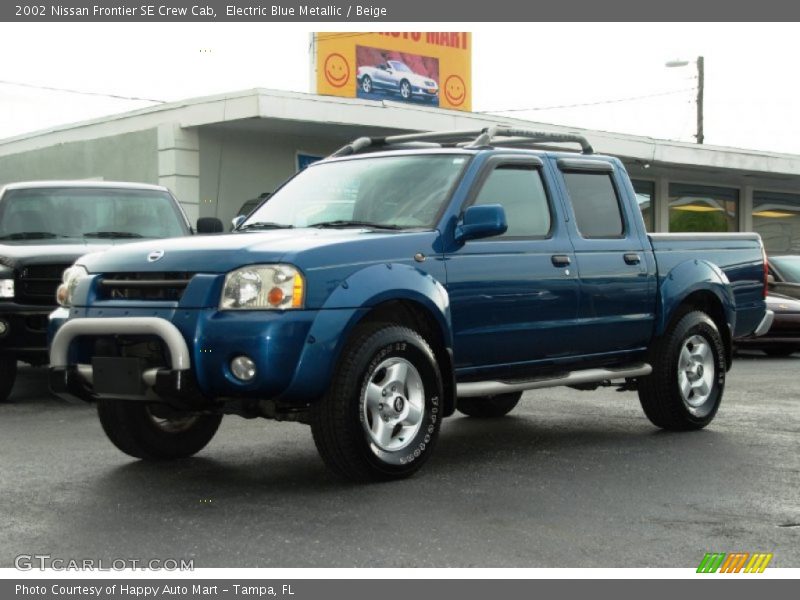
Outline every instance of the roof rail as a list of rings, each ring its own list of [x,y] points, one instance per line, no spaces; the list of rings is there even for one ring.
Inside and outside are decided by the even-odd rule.
[[[392,147],[398,148],[407,147],[452,147],[477,148],[499,146],[518,146],[554,143],[576,143],[580,145],[583,154],[593,154],[593,148],[584,136],[576,133],[557,133],[496,126],[492,126],[479,130],[425,132],[379,137],[361,137],[335,151],[330,157],[340,157]]]

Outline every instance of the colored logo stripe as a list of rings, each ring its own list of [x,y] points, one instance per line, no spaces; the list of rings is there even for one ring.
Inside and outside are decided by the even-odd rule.
[[[745,564],[750,555],[749,553],[730,553],[720,568],[720,573],[739,573]]]
[[[697,569],[696,573],[713,573],[717,571],[725,558],[726,554],[724,553],[706,553],[703,559]]]
[[[773,556],[773,554],[757,553],[758,554],[753,554],[744,572],[747,573],[763,573]]]

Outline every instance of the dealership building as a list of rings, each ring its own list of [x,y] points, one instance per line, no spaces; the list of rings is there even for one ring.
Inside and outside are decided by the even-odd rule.
[[[355,138],[429,130],[470,130],[494,124],[559,133],[576,132],[586,136],[597,152],[620,157],[630,172],[649,231],[755,231],[761,234],[769,252],[800,252],[800,156],[661,140],[617,133],[580,129],[385,100],[369,100],[257,89],[170,103],[0,140],[0,184],[24,180],[79,179],[130,181],[163,184],[175,193],[193,222],[197,217],[216,216],[228,223],[245,201],[271,191],[309,162],[326,155]]]

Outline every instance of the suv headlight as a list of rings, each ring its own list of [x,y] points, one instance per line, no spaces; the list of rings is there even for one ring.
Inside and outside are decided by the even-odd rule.
[[[56,299],[59,305],[66,307],[72,306],[73,295],[78,282],[89,274],[86,268],[80,265],[74,265],[64,270],[62,277],[62,283],[58,286],[56,294]]]
[[[305,287],[303,275],[294,266],[278,264],[274,265],[253,265],[235,270],[226,275],[219,307],[222,310],[245,310],[296,309],[303,308]]]

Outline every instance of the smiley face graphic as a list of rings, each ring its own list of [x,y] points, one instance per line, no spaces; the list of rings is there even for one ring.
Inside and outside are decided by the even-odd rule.
[[[446,80],[443,87],[446,100],[454,107],[460,106],[465,102],[467,90],[466,86],[462,78],[457,75],[450,75]]]
[[[337,88],[343,87],[350,78],[350,68],[346,59],[341,54],[333,53],[326,58],[324,65],[324,74],[325,78],[330,85]]]

